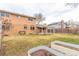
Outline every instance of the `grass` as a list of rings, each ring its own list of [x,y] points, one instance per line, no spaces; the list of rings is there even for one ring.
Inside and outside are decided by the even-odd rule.
[[[23,56],[26,55],[27,55],[27,51],[31,48],[42,45],[47,45],[51,42],[57,40],[58,40],[71,43],[78,44],[79,44],[79,36],[78,35],[66,34],[51,34],[49,35],[31,35],[17,36],[10,36],[4,37],[3,41],[3,45],[4,43],[6,47],[5,46],[4,52],[5,50],[5,55],[10,56],[16,56],[14,55],[18,56],[22,56],[23,54]]]

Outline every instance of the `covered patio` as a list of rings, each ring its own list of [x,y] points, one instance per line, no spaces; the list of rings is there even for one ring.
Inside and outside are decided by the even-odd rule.
[[[39,34],[47,34],[47,26],[43,25],[37,25],[36,29],[36,33]]]

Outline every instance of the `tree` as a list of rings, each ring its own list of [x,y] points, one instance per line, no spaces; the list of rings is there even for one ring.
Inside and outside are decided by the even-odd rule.
[[[45,20],[45,18],[42,13],[38,13],[34,15],[36,19],[36,23],[39,24]]]

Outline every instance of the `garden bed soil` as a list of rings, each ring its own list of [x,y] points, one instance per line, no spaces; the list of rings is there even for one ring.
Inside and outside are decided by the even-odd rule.
[[[31,56],[57,56],[55,55],[50,53],[50,52],[43,50],[39,50],[31,54]]]

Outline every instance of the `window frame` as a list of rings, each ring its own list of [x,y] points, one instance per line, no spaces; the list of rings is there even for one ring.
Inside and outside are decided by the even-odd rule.
[[[29,21],[33,21],[33,18],[29,17],[28,20]]]
[[[35,30],[35,27],[34,26],[30,26],[30,30]]]
[[[27,30],[27,26],[24,26],[24,29]]]
[[[4,16],[9,17],[10,14],[5,12],[0,12],[0,16]]]
[[[16,18],[21,18],[21,16],[20,15],[16,15]]]

